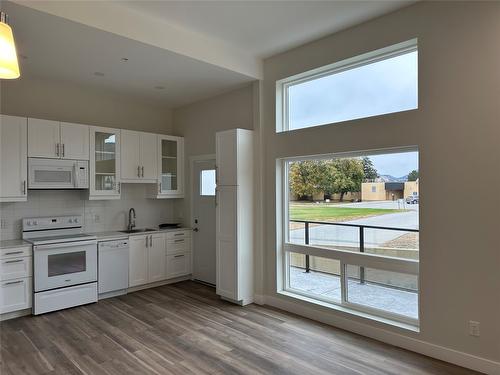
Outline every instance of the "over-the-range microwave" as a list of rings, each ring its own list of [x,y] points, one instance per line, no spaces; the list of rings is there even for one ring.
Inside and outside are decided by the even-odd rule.
[[[88,168],[89,162],[85,160],[71,160],[59,159],[37,158],[28,158],[28,189],[88,189],[89,185],[88,176]]]

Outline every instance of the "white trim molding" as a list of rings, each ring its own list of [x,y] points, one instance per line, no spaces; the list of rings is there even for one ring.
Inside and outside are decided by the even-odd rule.
[[[493,375],[500,375],[500,362],[495,361],[449,348],[424,341],[378,327],[376,327],[331,313],[327,311],[319,311],[303,304],[300,304],[290,300],[286,296],[282,297],[272,296],[261,296],[267,305],[342,329],[408,350],[477,371]]]

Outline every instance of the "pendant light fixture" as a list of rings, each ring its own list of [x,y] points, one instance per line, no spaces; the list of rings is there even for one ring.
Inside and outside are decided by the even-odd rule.
[[[20,74],[15,44],[11,27],[8,24],[8,16],[5,12],[0,12],[0,79],[14,79],[20,77]]]

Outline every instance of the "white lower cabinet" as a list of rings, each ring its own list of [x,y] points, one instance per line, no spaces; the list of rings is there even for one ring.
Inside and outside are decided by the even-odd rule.
[[[166,254],[165,237],[163,233],[158,234],[150,235],[150,239],[148,251],[149,257],[149,282],[155,282],[165,280],[167,277],[167,265]]]
[[[139,236],[131,236],[129,239],[129,287],[132,287],[145,284],[148,282],[148,249],[145,241],[149,241],[149,236],[143,235]]]
[[[133,236],[129,238],[130,253],[129,262],[129,287],[134,287],[150,283],[162,281],[173,278],[191,274],[191,255],[190,234],[190,230],[179,230],[181,231],[163,232]]]
[[[26,278],[4,281],[0,282],[0,313],[2,314],[25,309],[31,308],[32,304],[32,280],[31,277]]]
[[[191,273],[191,254],[186,252],[187,253],[183,253],[174,255],[167,255],[167,279],[183,276]]]
[[[5,249],[0,249],[0,314],[10,313],[15,311],[27,309],[31,308],[32,304],[32,265],[31,246],[25,246],[25,247]]]

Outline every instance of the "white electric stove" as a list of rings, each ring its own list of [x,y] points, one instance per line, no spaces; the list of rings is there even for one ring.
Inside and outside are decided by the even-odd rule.
[[[89,303],[97,302],[97,244],[96,237],[83,233],[82,216],[59,216],[57,217],[23,218],[23,239],[32,243],[34,258],[33,267],[34,283],[33,314],[35,315]]]

